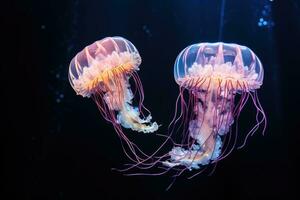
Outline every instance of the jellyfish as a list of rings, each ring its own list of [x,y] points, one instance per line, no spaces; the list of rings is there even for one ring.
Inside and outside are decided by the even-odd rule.
[[[245,136],[244,141],[239,148],[242,148],[246,143],[248,137],[253,135],[261,127],[263,127],[262,133],[264,134],[266,127],[266,116],[257,95],[257,90],[262,86],[264,73],[262,65],[259,59],[254,52],[245,46],[219,42],[217,43],[200,43],[191,45],[185,48],[178,56],[175,62],[174,69],[174,75],[176,82],[179,86],[179,94],[176,105],[176,110],[175,115],[170,125],[170,134],[174,134],[180,132],[182,137],[178,143],[173,142],[174,146],[168,154],[168,158],[161,163],[168,169],[182,167],[189,170],[198,169],[211,163],[216,163],[230,154],[237,145],[238,129],[238,121],[240,114],[248,99],[251,99],[256,109],[256,123]],[[232,124],[236,121],[235,131],[232,130]]]
[[[119,136],[126,142],[130,149],[135,155],[135,160],[139,158],[136,153],[137,146],[128,139],[122,130],[121,126],[134,131],[146,133],[152,133],[158,129],[158,124],[155,122],[151,122],[152,118],[149,110],[143,105],[144,95],[142,84],[137,72],[141,63],[141,58],[137,49],[131,42],[121,37],[107,37],[87,46],[74,57],[70,63],[69,68],[69,82],[77,94],[83,97],[93,98],[101,114],[105,120],[111,123]],[[132,91],[130,84],[129,78],[132,78],[134,88]],[[134,107],[132,101],[138,102],[138,106]],[[136,101],[133,97],[138,96]],[[143,112],[147,112],[148,116]]]

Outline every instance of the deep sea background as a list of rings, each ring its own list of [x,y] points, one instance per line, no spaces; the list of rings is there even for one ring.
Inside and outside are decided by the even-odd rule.
[[[297,145],[297,140],[288,140],[289,134],[297,134],[290,124],[298,125],[299,119],[290,112],[296,111],[299,100],[298,90],[299,56],[300,10],[300,2],[295,0],[159,0],[146,1],[136,0],[92,0],[44,1],[24,0],[5,3],[1,9],[2,31],[7,34],[2,37],[1,87],[2,99],[2,136],[4,188],[3,199],[47,199],[51,200],[70,199],[224,199],[256,199],[285,198],[293,192],[289,175],[294,168],[296,155],[290,154]],[[92,100],[76,96],[67,79],[68,65],[75,54],[86,46],[107,36],[121,36],[131,41],[138,49],[143,61],[138,73],[142,81],[145,93],[145,105],[152,113],[153,118],[162,125],[158,133],[164,134],[173,114],[178,88],[173,77],[173,65],[176,57],[181,50],[190,44],[202,42],[232,42],[247,46],[255,52],[263,64],[265,72],[264,83],[258,93],[268,118],[268,127],[264,137],[259,132],[249,139],[246,147],[241,150],[236,150],[226,159],[220,162],[212,175],[203,174],[189,180],[184,176],[178,179],[168,192],[164,190],[172,180],[169,175],[154,177],[138,176],[128,177],[110,169],[128,162],[121,149],[119,140],[112,126],[104,121]],[[153,149],[161,142],[161,138],[127,131],[130,138],[147,149]],[[253,125],[255,118],[251,102],[244,110],[240,119],[240,131],[242,135]]]

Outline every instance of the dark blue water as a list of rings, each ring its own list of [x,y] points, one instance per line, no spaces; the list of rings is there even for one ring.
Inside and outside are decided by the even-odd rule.
[[[288,159],[288,117],[292,118],[285,107],[291,102],[283,99],[292,93],[297,100],[296,86],[290,82],[300,69],[295,67],[299,60],[295,55],[297,44],[292,38],[299,34],[300,20],[299,2],[295,1],[245,0],[241,1],[229,0],[148,1],[126,0],[98,1],[75,1],[29,1],[11,2],[4,13],[5,19],[4,25],[9,32],[7,39],[8,45],[5,56],[4,66],[1,70],[4,107],[8,108],[4,115],[7,120],[4,143],[4,156],[5,189],[12,199],[17,196],[27,199],[181,199],[193,198],[232,199],[258,199],[288,195],[288,171],[294,166]],[[168,192],[164,191],[172,180],[168,175],[157,177],[127,177],[110,169],[114,167],[122,167],[128,161],[121,150],[120,142],[112,126],[104,121],[92,100],[76,96],[68,81],[67,74],[70,60],[87,45],[108,36],[121,36],[131,41],[139,49],[143,62],[138,73],[142,81],[145,93],[145,105],[151,110],[153,118],[163,125],[158,133],[164,133],[173,115],[178,88],[173,76],[173,67],[176,57],[181,50],[190,44],[202,42],[216,42],[220,41],[245,45],[252,49],[261,60],[265,70],[264,83],[258,94],[268,119],[268,126],[264,137],[259,133],[250,138],[244,150],[235,150],[226,160],[219,163],[212,176],[200,175],[189,181],[185,176],[179,178]],[[146,137],[129,131],[129,137],[146,149],[154,149],[162,140],[154,136]],[[240,120],[240,131],[245,132],[254,123],[253,108],[249,105],[244,111]]]

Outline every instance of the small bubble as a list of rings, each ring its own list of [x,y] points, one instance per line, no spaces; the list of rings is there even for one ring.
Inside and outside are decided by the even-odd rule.
[[[41,25],[41,29],[45,29],[47,27],[45,25]]]
[[[64,98],[64,94],[60,94],[59,96],[60,98]]]
[[[150,37],[152,36],[150,29],[146,26],[148,25],[143,25],[142,28],[145,33]]]
[[[58,97],[56,100],[57,103],[60,103],[61,101]]]
[[[269,24],[272,26],[276,25],[275,24],[273,21]]]

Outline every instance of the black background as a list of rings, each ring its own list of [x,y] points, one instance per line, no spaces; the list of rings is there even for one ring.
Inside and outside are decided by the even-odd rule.
[[[296,141],[288,143],[288,134],[295,133],[290,126],[293,119],[297,121],[288,108],[296,109],[298,100],[297,87],[297,75],[299,68],[298,42],[295,36],[299,36],[300,18],[299,1],[261,1],[245,0],[241,1],[227,0],[224,9],[224,25],[220,26],[221,1],[214,0],[172,1],[120,1],[94,1],[30,1],[10,2],[2,8],[1,16],[4,21],[1,31],[7,33],[2,39],[3,49],[1,67],[2,119],[3,166],[5,199],[105,199],[186,199],[190,198],[235,199],[261,199],[267,197],[287,197],[290,193],[288,175],[294,166],[289,154],[292,143],[296,145]],[[268,118],[268,126],[265,137],[258,133],[252,137],[244,149],[235,151],[226,159],[220,163],[212,176],[201,175],[191,180],[180,177],[169,191],[164,191],[172,179],[168,176],[152,177],[127,177],[110,169],[127,162],[112,126],[102,119],[93,101],[76,96],[67,79],[68,64],[74,55],[88,44],[107,36],[124,36],[138,48],[143,60],[139,73],[145,92],[145,105],[150,109],[155,120],[163,125],[158,133],[164,133],[174,111],[174,106],[178,89],[173,77],[173,64],[178,53],[188,45],[200,42],[214,42],[219,40],[246,45],[252,49],[262,61],[265,71],[264,85],[258,92]],[[161,140],[154,136],[145,136],[128,131],[132,139],[145,148],[154,149]],[[254,122],[253,112],[251,104],[246,107],[240,120],[240,133],[247,131]],[[257,23],[265,5],[269,5],[271,12],[264,16],[274,22],[273,27],[259,27]]]

